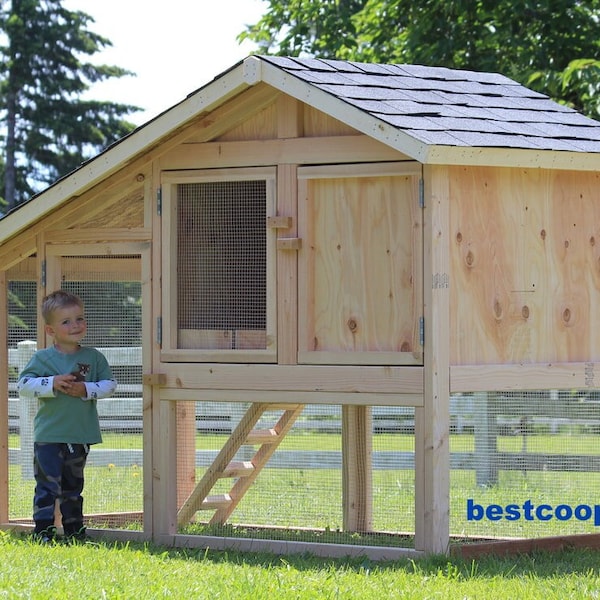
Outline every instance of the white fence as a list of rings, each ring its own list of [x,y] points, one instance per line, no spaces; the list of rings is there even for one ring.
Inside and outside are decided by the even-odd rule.
[[[549,433],[558,433],[559,427],[577,425],[600,431],[600,404],[584,400],[575,404],[564,403],[556,390],[536,394],[525,393],[518,397],[501,397],[484,393],[451,396],[450,403],[452,430],[457,433],[472,432],[475,437],[475,451],[462,453],[452,452],[450,468],[475,470],[480,484],[495,483],[498,470],[555,470],[600,471],[600,457],[562,454],[504,453],[497,449],[497,436],[502,434],[523,435],[524,447],[528,429],[540,425],[546,427]],[[103,431],[142,432],[142,383],[119,383],[115,397],[98,401],[98,409]],[[21,449],[10,449],[10,463],[21,464],[24,476],[32,477],[32,428],[37,402],[18,399],[16,392],[16,380],[12,377],[8,405],[10,431],[21,433]],[[196,430],[214,433],[230,433],[249,405],[245,403],[197,402],[196,407]],[[268,465],[275,468],[340,468],[342,452],[305,452],[278,450]],[[341,434],[341,407],[336,405],[311,405],[294,425],[295,430],[303,429]],[[410,433],[414,432],[414,409],[407,407],[377,407],[373,408],[373,432]],[[114,450],[98,447],[90,455],[89,464],[142,465],[143,450]],[[373,452],[374,469],[414,469],[413,452]],[[112,366],[141,366],[142,347],[99,348]],[[9,351],[9,365],[19,373],[36,350],[36,342],[25,340]],[[218,451],[198,450],[195,463],[199,466],[208,466]]]

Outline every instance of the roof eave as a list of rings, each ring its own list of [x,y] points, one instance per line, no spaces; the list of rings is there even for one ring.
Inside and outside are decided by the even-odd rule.
[[[0,219],[0,244],[12,237],[30,225],[33,219],[38,219],[52,212],[66,199],[81,194],[120,169],[125,163],[130,161],[163,138],[204,112],[208,112],[260,81],[255,64],[242,61],[232,68],[157,117],[133,132],[68,175],[62,178],[13,212]]]
[[[344,105],[343,121],[363,133],[393,148],[403,154],[423,164],[440,165],[447,165],[543,168],[591,171],[600,170],[600,155],[594,153],[493,147],[475,147],[455,145],[436,145],[420,140],[409,132],[389,124],[366,112],[282,70],[278,67],[258,57],[248,57],[245,61],[249,66],[253,64],[259,78],[271,86],[325,113],[340,119],[339,103]]]
[[[278,67],[256,57],[248,57],[244,62],[251,62],[259,63],[257,67],[261,73],[261,80],[276,89],[318,110],[334,117],[364,134],[390,146],[411,158],[420,162],[427,152],[427,144],[418,140],[396,127],[382,121],[360,109],[349,104],[327,92],[321,90],[312,85],[284,72]],[[344,114],[340,115],[339,104],[344,104]]]
[[[476,166],[556,169],[582,171],[600,171],[600,154],[594,153],[547,150],[537,150],[502,147],[473,147],[433,145],[428,147],[423,159],[423,164],[440,165]]]

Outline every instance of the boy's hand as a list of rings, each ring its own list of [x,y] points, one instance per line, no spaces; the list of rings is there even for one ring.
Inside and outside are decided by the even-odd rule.
[[[71,396],[78,398],[87,398],[87,390],[85,384],[82,382],[74,381],[76,382],[71,383],[69,389],[65,393]]]
[[[87,397],[87,390],[83,382],[77,381],[77,377],[72,374],[68,374],[64,375],[59,375],[54,377],[53,387],[55,390],[70,396],[78,398],[83,398]]]
[[[71,374],[67,374],[65,375],[58,375],[54,376],[53,385],[53,389],[59,392],[66,393],[68,394],[75,379],[75,377]]]

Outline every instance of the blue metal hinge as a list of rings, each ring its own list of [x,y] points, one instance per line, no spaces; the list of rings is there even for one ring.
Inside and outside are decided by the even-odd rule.
[[[162,347],[162,317],[157,317],[156,330],[157,328],[157,344]]]
[[[421,177],[421,179],[419,179],[419,206],[420,208],[424,208],[424,202],[425,204],[424,195],[424,181]]]
[[[425,338],[424,317],[420,317],[419,322],[419,341],[421,346],[424,346]]]
[[[162,216],[162,187],[159,187],[156,194],[157,198],[157,214],[158,216]]]
[[[43,260],[41,264],[41,286],[44,287],[46,286],[47,277],[47,273],[46,260]]]

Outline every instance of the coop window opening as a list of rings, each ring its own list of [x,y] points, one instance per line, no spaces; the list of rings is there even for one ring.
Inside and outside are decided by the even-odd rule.
[[[274,308],[271,297],[275,276],[273,269],[274,233],[267,226],[267,218],[274,215],[274,170],[269,172],[252,170],[189,175],[177,177],[167,185],[171,224],[166,248],[172,255],[167,273],[170,278],[168,334],[162,349],[178,353],[176,360],[182,360],[181,352],[191,360],[274,361]]]

